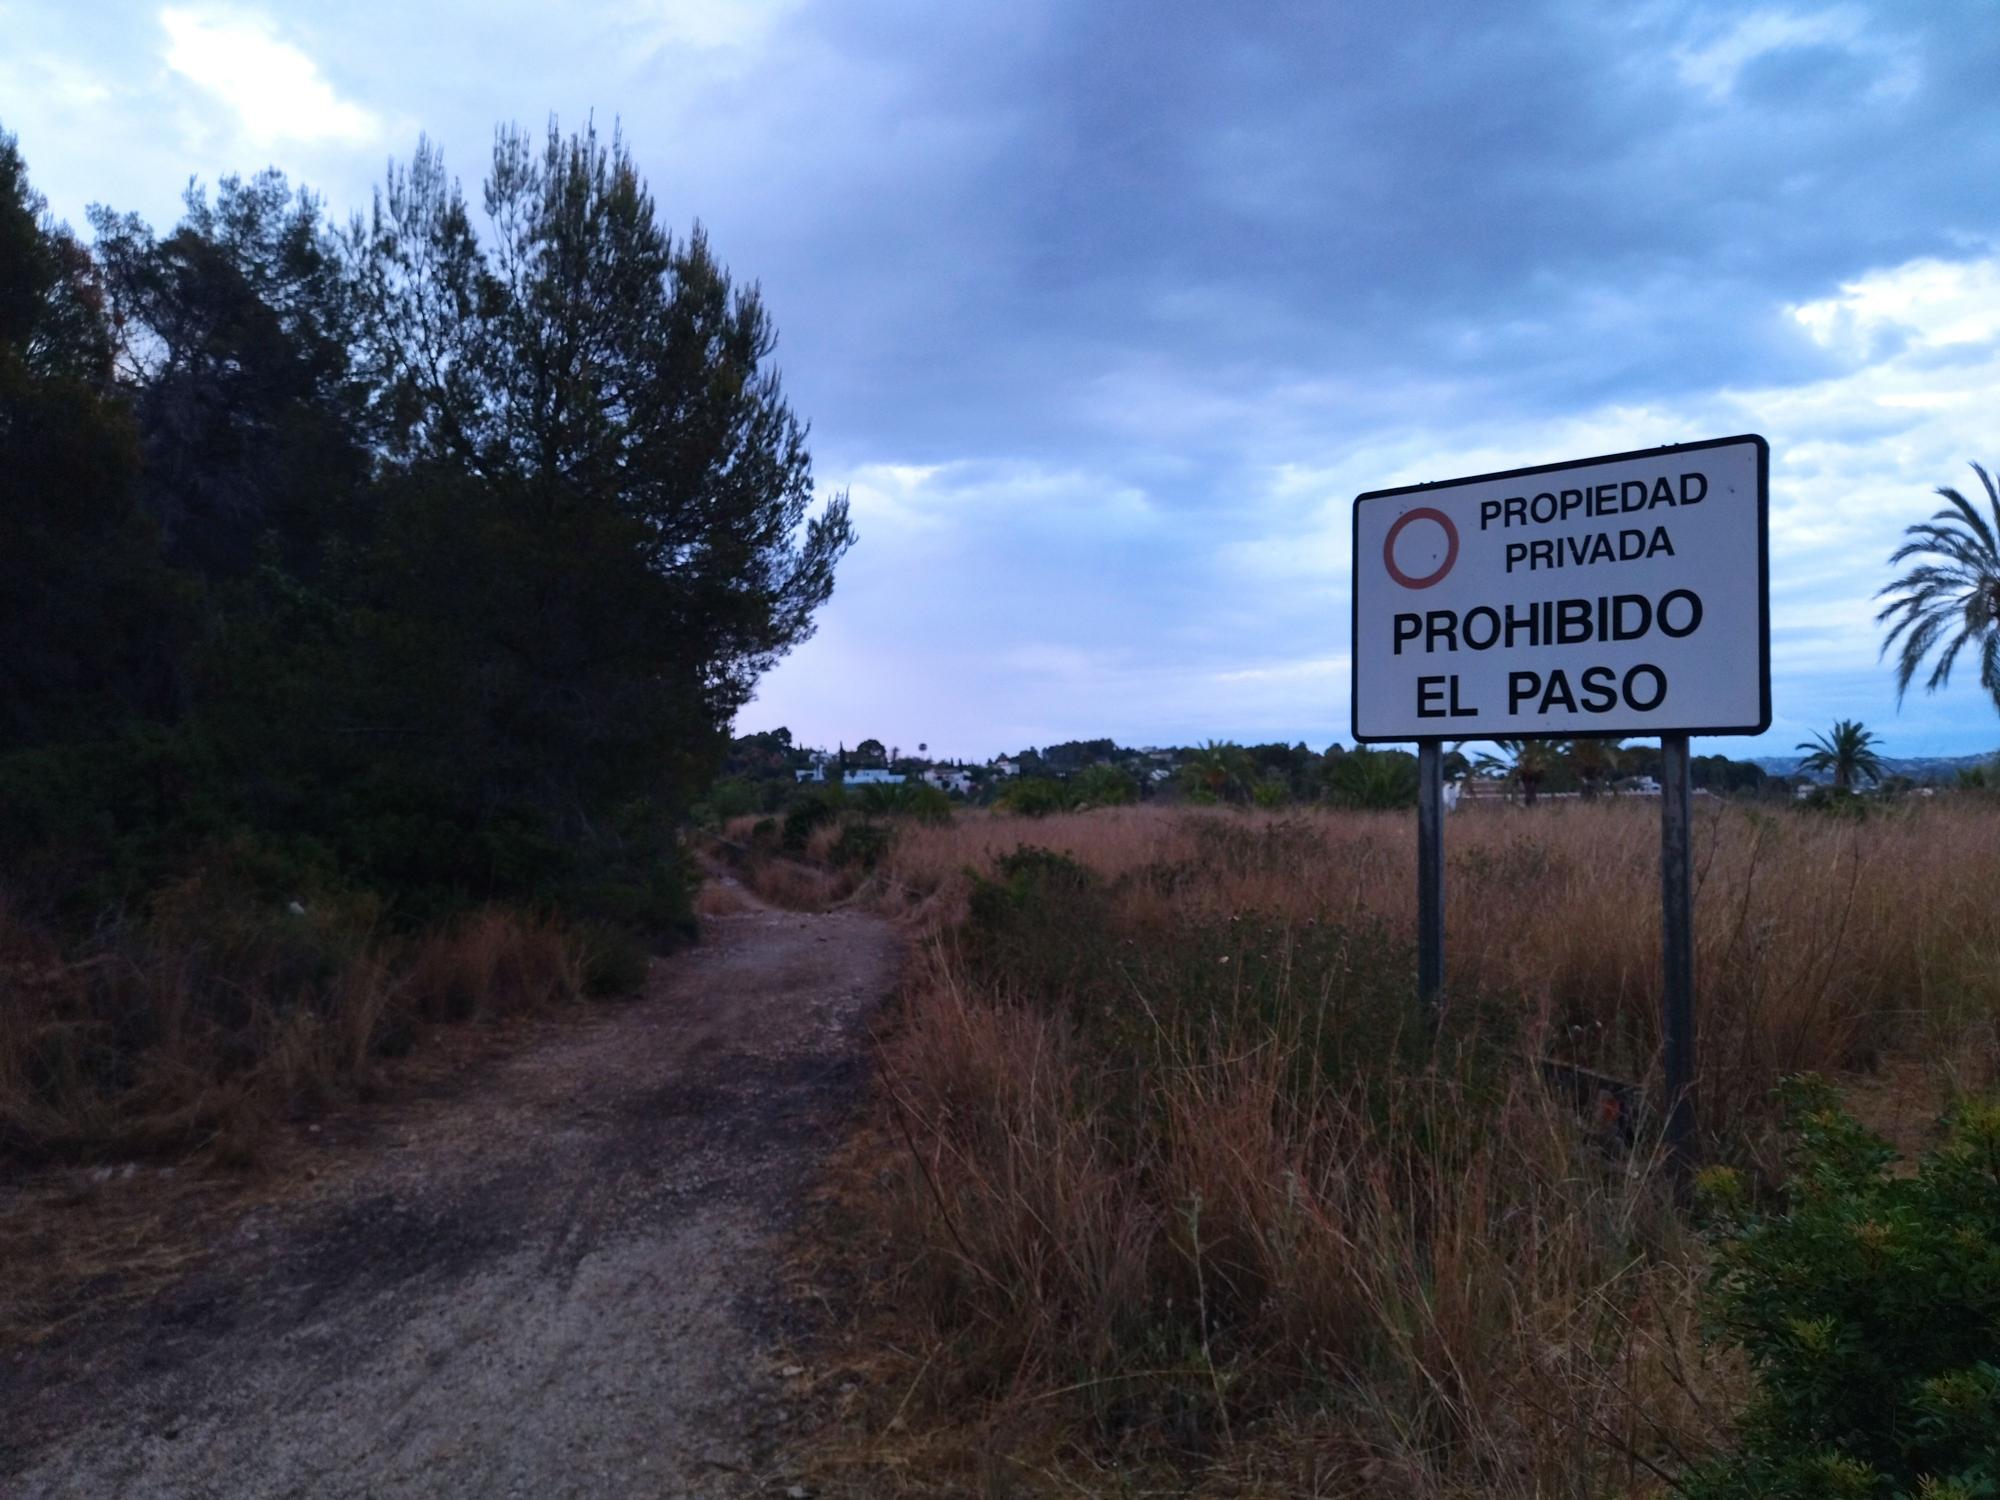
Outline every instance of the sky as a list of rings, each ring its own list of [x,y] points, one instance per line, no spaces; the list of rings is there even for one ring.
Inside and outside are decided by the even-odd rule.
[[[1349,515],[1354,495],[1378,488],[1750,431],[1771,442],[1772,730],[1701,745],[1703,751],[1777,755],[1844,716],[1874,727],[1889,754],[1968,754],[2000,747],[2000,714],[1964,667],[1949,690],[1898,701],[1873,617],[1902,528],[1932,512],[1938,484],[1979,491],[1970,462],[2000,463],[2000,9],[1988,0],[1862,3],[1182,3],[1178,0],[884,0],[598,0],[216,5],[0,0],[0,114],[55,212],[78,224],[92,201],[171,223],[185,183],[275,165],[348,211],[427,133],[469,185],[480,179],[497,122],[620,123],[670,225],[702,222],[732,272],[763,287],[793,408],[810,422],[819,489],[849,494],[859,535],[815,636],[765,679],[738,728],[789,726],[803,743],[882,741],[963,758],[1106,734],[1128,744],[1349,739]]]

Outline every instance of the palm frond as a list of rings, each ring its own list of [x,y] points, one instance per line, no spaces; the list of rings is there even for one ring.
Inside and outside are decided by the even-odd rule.
[[[1996,542],[1995,531],[1972,503],[1956,488],[1945,486],[1936,491],[1951,506],[1951,511],[1940,511],[1935,519],[1942,519],[1955,512],[1972,531],[1989,558],[2000,557],[2000,542]],[[1989,499],[2000,505],[2000,496],[1996,496],[1994,483],[1981,466],[1976,463],[1971,466],[1980,477],[1988,493]]]
[[[1932,651],[1939,652],[1924,683],[1927,693],[1945,686],[1960,654],[1971,644],[1980,647],[1982,683],[2000,706],[2000,663],[1989,673],[1987,663],[1994,660],[2000,638],[2000,486],[1983,466],[1973,463],[1992,514],[1991,520],[1960,490],[1944,485],[1935,492],[1947,503],[1927,520],[1907,527],[1902,541],[1889,558],[1892,568],[1915,558],[1917,563],[1876,593],[1876,599],[1888,599],[1874,618],[1885,629],[1880,656],[1894,655],[1898,705]]]

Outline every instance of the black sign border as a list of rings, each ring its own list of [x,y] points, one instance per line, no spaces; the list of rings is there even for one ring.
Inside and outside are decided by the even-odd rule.
[[[1609,738],[1655,738],[1663,733],[1696,736],[1758,735],[1769,730],[1772,720],[1770,653],[1769,526],[1769,444],[1761,434],[1747,433],[1733,436],[1583,458],[1362,493],[1355,498],[1352,509],[1350,563],[1350,726],[1356,744],[1397,744],[1432,738],[1491,739],[1485,735],[1450,736],[1362,735],[1358,717],[1360,514],[1364,502],[1436,493],[1475,484],[1581,469],[1598,465],[1687,454],[1751,443],[1757,450],[1758,618],[1759,624],[1760,720],[1754,725],[1687,727],[1642,726],[1624,729],[1610,727],[1555,736],[1531,735],[1526,738],[1600,739]]]

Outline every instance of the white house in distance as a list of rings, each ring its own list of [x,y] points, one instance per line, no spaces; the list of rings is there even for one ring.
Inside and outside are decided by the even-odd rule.
[[[903,774],[890,772],[884,768],[870,768],[849,769],[843,778],[846,785],[901,785],[906,779]]]
[[[825,782],[825,765],[821,763],[808,768],[795,769],[795,778],[798,783],[819,782]]]
[[[997,774],[1008,777],[1017,776],[1021,770],[1018,761],[1007,759],[998,759],[991,763],[993,769]]]
[[[922,772],[922,779],[933,787],[943,791],[969,795],[973,789],[973,780],[970,772],[962,769],[944,770],[933,768]]]

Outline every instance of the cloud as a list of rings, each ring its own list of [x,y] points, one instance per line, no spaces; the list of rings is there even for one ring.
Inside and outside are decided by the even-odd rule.
[[[122,0],[67,6],[0,0],[0,102],[46,192],[73,218],[92,197],[169,218],[185,178],[277,163],[327,191],[336,212],[364,205],[380,154],[351,148],[371,127],[441,141],[470,184],[496,118],[620,119],[665,214],[679,227],[698,215],[740,280],[761,283],[825,489],[850,485],[861,534],[817,638],[773,675],[747,726],[774,715],[809,737],[953,740],[967,753],[1078,735],[1330,737],[1345,732],[1348,500],[1386,485],[1754,429],[1773,441],[1777,740],[1845,715],[1888,721],[1894,690],[1876,659],[1871,599],[1902,526],[1928,512],[1932,485],[1964,481],[2000,392],[2000,140],[1989,104],[2000,48],[1989,0],[1648,0],[1644,3],[1209,6],[1194,0],[968,0],[956,5],[697,0],[350,0],[338,31],[310,33],[267,0]],[[2000,737],[1991,708],[1958,689],[1907,705],[1892,733],[1981,749]],[[171,70],[158,66],[158,4],[180,20]]]
[[[765,41],[772,29],[800,6],[803,0],[639,0],[627,6],[628,23],[650,37],[656,45],[686,47],[705,52],[733,51],[749,52]]]
[[[367,144],[381,137],[383,125],[373,113],[339,95],[321,75],[317,64],[296,46],[279,38],[268,20],[254,14],[166,8],[158,18],[167,35],[166,66],[233,110],[249,140],[261,147],[281,142]]]
[[[1801,54],[1807,65],[1826,72],[1829,60],[1843,56],[1872,66],[1865,97],[1876,100],[1905,96],[1915,89],[1920,74],[1905,48],[1882,43],[1871,35],[1865,15],[1853,7],[1841,6],[1809,14],[1770,10],[1754,11],[1741,16],[1702,43],[1675,48],[1673,56],[1681,80],[1720,101],[1737,91],[1747,72],[1789,53]]]
[[[1843,284],[1838,295],[1802,303],[1790,309],[1791,315],[1820,346],[1865,358],[1886,334],[1896,336],[1915,349],[1989,345],[2000,335],[2000,263],[1992,259],[1953,261],[1925,258]]]

